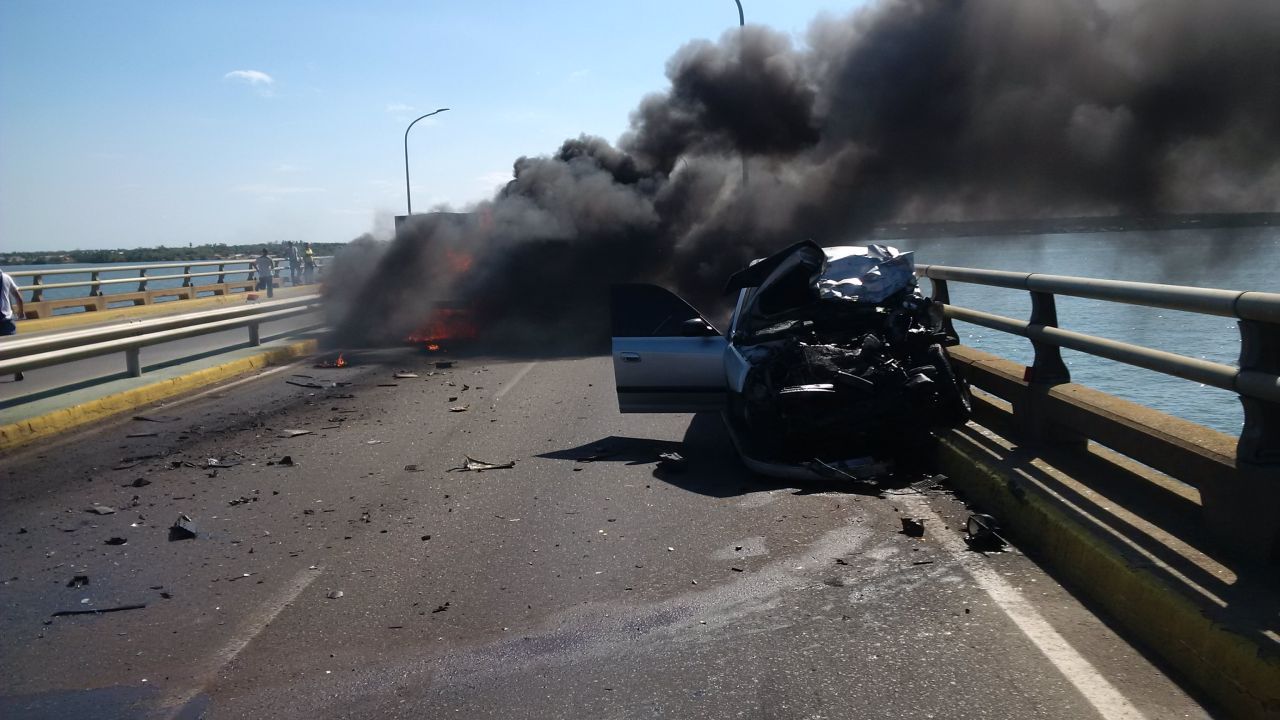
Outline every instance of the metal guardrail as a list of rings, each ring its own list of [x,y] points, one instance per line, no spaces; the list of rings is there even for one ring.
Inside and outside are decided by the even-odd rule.
[[[0,376],[118,352],[125,352],[127,373],[133,377],[141,376],[140,348],[200,335],[242,327],[248,327],[250,345],[260,345],[260,327],[262,323],[314,312],[320,305],[320,295],[309,295],[303,297],[267,302],[235,308],[221,309],[100,328],[88,329],[8,342],[0,347]]]
[[[932,299],[944,305],[948,335],[957,339],[951,320],[959,320],[1030,339],[1035,355],[1026,380],[1043,387],[1070,382],[1070,374],[1061,357],[1063,347],[1238,393],[1246,413],[1237,453],[1239,459],[1250,462],[1274,462],[1280,459],[1280,294],[1190,287],[1159,284],[919,264],[915,272],[933,283]],[[1238,318],[1242,344],[1238,367],[1058,328],[1055,295],[1061,295],[1227,317]],[[949,281],[1029,291],[1033,308],[1029,320],[1019,320],[950,304]]]
[[[245,275],[246,282],[256,278],[254,260],[199,261],[120,266],[18,271],[7,273],[16,279],[26,277],[34,279],[31,284],[19,287],[20,291],[31,293],[30,302],[42,302],[44,290],[89,287],[89,297],[101,296],[103,286],[137,283],[137,292],[145,292],[149,281],[183,280],[182,287],[193,286],[192,278],[216,277],[214,284],[224,284],[228,275]],[[42,280],[47,276],[85,274],[91,275],[89,280],[46,283]],[[281,270],[287,270],[287,260],[283,258],[273,258],[273,277],[280,277]],[[133,277],[101,279],[102,273],[137,272],[137,276]],[[182,267],[182,273],[158,275],[148,275],[149,271]],[[314,258],[318,269],[333,256],[319,256]],[[193,268],[206,268],[216,266],[217,270],[193,272]]]

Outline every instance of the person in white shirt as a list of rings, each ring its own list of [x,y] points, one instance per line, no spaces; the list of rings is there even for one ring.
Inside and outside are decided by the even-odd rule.
[[[16,283],[10,275],[0,270],[0,337],[16,335],[17,329],[15,321],[25,317],[24,301]],[[15,381],[21,381],[25,377],[19,372],[14,375]],[[17,309],[15,314],[14,309],[15,302]]]
[[[261,290],[266,289],[268,298],[273,297],[273,290],[274,282],[273,275],[274,265],[272,260],[268,255],[267,249],[263,248],[260,256],[256,258],[255,263],[257,274],[257,282],[256,289]]]

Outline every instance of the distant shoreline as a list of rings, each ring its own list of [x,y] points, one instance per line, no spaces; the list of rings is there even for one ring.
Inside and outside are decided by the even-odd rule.
[[[66,250],[6,253],[0,256],[0,265],[7,266],[23,265],[29,266],[74,264],[141,263],[170,263],[250,259],[257,256],[265,246],[270,256],[279,257],[285,254],[284,243],[271,244],[209,245],[170,248],[163,246],[151,248],[87,250]],[[347,243],[311,243],[314,254],[322,256],[331,256]],[[302,243],[297,243],[301,253]]]
[[[1172,230],[1271,227],[1280,226],[1280,213],[1261,212],[1257,213],[1208,213],[1141,216],[1090,216],[1036,219],[1011,219],[889,224],[877,227],[870,236],[877,239],[921,239],[1005,235],[1031,235]]]

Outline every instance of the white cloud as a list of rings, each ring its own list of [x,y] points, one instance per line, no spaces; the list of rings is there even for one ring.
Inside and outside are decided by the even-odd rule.
[[[414,110],[413,106],[402,103],[391,103],[386,106],[385,111],[388,113],[399,113],[408,112]]]
[[[276,166],[274,170],[276,173],[287,174],[291,174],[303,172],[306,169],[292,164],[285,163]]]
[[[568,79],[571,81],[577,81],[585,78],[592,72],[588,69],[581,69],[573,71],[569,74]]]
[[[274,84],[274,79],[268,74],[264,72],[256,70],[235,70],[224,74],[224,80],[233,80],[245,82],[252,86],[270,86]]]
[[[325,192],[324,188],[315,187],[289,186],[260,183],[256,184],[246,184],[233,187],[232,191],[266,196],[299,194]]]
[[[493,188],[497,186],[504,185],[513,179],[513,175],[511,170],[493,171],[485,173],[477,177],[476,181],[488,188]]]

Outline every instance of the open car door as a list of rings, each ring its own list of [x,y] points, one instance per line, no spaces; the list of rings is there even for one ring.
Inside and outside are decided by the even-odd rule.
[[[726,394],[725,355],[727,339],[693,307],[666,289],[650,284],[623,284],[611,286],[612,356],[620,411],[624,413],[651,413],[716,411],[724,407]]]

